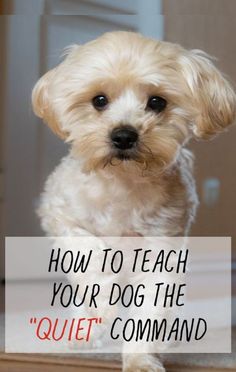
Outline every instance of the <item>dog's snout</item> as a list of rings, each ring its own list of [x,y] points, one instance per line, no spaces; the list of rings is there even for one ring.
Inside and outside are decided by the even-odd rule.
[[[124,127],[115,128],[111,133],[111,139],[114,146],[118,149],[122,150],[131,149],[136,143],[138,139],[138,134],[136,130],[136,129],[131,126],[122,126]]]

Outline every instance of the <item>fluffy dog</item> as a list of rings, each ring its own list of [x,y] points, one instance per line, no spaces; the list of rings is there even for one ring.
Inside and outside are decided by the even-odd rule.
[[[197,200],[192,172],[192,154],[184,147],[192,136],[199,138],[208,138],[224,130],[235,118],[235,94],[231,86],[213,64],[204,52],[197,50],[186,50],[178,45],[146,38],[138,34],[129,32],[114,32],[108,33],[82,46],[73,46],[68,49],[66,57],[63,62],[43,76],[36,85],[33,91],[33,105],[35,113],[45,121],[55,133],[71,145],[71,150],[48,179],[39,210],[43,228],[51,236],[84,236],[88,235],[103,236],[127,236],[131,235],[154,236],[186,236],[195,215]],[[130,356],[125,360],[124,371],[164,371],[161,363],[150,355],[144,354],[138,358]]]

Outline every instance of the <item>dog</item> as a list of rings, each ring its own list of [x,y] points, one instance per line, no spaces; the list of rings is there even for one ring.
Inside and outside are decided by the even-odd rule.
[[[116,31],[105,34],[95,40],[82,45],[73,45],[67,49],[65,58],[59,65],[48,72],[39,80],[33,90],[32,98],[34,113],[45,121],[55,134],[71,145],[71,150],[52,174],[48,178],[38,211],[45,233],[53,236],[186,236],[194,219],[198,202],[193,175],[193,156],[186,146],[190,138],[207,139],[225,130],[235,119],[236,96],[231,85],[214,65],[207,54],[198,50],[187,50],[179,45],[147,38],[139,34],[131,32]],[[128,355],[124,356],[123,368],[124,372],[147,371],[159,372],[165,370],[160,360],[149,353],[137,355]]]

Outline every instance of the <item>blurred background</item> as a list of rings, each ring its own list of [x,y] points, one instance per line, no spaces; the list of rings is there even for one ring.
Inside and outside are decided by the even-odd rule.
[[[128,30],[137,31],[152,37],[182,44],[186,48],[202,49],[217,58],[216,65],[226,73],[233,83],[236,81],[236,44],[235,40],[236,30],[235,16],[236,12],[236,0],[128,0],[124,1],[110,0],[0,0],[0,130],[1,202],[0,206],[1,236],[31,236],[43,235],[34,211],[45,180],[48,175],[67,151],[67,147],[31,112],[31,92],[34,85],[41,75],[59,62],[64,47],[74,43],[80,44],[97,37],[106,31],[117,30]],[[233,257],[236,261],[236,232],[235,228],[236,214],[236,152],[235,148],[236,126],[232,126],[228,132],[209,142],[191,141],[190,146],[196,155],[195,172],[200,202],[197,219],[190,233],[194,236],[233,236]],[[0,277],[4,276],[3,239],[0,250]]]
[[[47,177],[68,149],[66,145],[61,141],[33,114],[31,106],[31,92],[34,85],[41,75],[59,62],[64,47],[76,43],[85,43],[107,31],[116,30],[128,30],[137,31],[154,38],[178,43],[187,48],[202,49],[217,58],[216,65],[228,76],[232,83],[236,84],[236,37],[236,0],[0,0],[0,188],[0,224],[1,234],[0,257],[0,279],[4,279],[4,236],[43,236],[35,211],[39,196]],[[200,202],[197,217],[191,231],[192,236],[232,236],[233,272],[233,308],[236,309],[236,231],[235,227],[236,221],[236,126],[232,126],[229,131],[209,142],[193,141],[188,146],[195,152],[195,175]],[[173,371],[199,371],[203,369],[192,369],[192,365],[216,367],[234,365],[230,370],[235,371],[236,360],[230,362],[231,357],[227,354],[214,357],[189,356],[189,363],[186,369],[169,369]],[[4,287],[0,285],[0,319],[4,304]],[[200,263],[200,269],[206,279],[209,273],[204,268],[204,263]],[[59,368],[58,359],[55,363],[55,371],[64,371],[64,364]],[[236,325],[236,311],[233,311],[233,324]],[[0,340],[4,333],[0,327]],[[184,356],[185,363],[188,358]]]

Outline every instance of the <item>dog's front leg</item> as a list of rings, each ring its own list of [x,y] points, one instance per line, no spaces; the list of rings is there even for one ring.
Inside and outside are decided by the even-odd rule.
[[[123,349],[123,372],[164,372],[165,370],[160,357],[159,354],[163,349],[163,345],[158,342],[142,339],[144,340],[138,341],[124,342]],[[151,321],[157,318],[159,319],[163,318],[172,317],[168,310],[153,306],[153,297],[154,299],[153,287],[149,281],[149,276],[144,272],[133,278],[135,283],[142,283],[145,287],[145,298],[143,306],[137,308],[133,306],[129,309],[129,313],[127,314],[127,318],[132,319],[137,326],[141,319],[143,325],[148,317]],[[170,282],[170,279],[166,278],[165,280]]]
[[[176,274],[175,270],[172,272],[165,271],[157,272],[153,275],[144,271],[140,270],[132,274],[130,282],[135,286],[141,283],[144,285],[145,291],[144,303],[141,307],[132,306],[129,310],[127,318],[132,319],[136,325],[141,321],[144,326],[147,319],[156,320],[160,323],[165,318],[170,325],[176,313],[175,305],[166,301],[165,293],[167,288],[173,288],[177,285],[181,285],[184,281],[184,274]],[[124,342],[123,349],[123,372],[149,372],[163,372],[165,369],[159,356],[160,352],[167,352],[167,344],[159,338],[146,340],[144,331],[144,337],[139,341],[135,341]],[[154,263],[159,251],[164,251],[167,258],[169,252],[176,252],[176,255],[168,257],[168,264],[173,267],[177,264],[178,252],[184,248],[185,238],[169,238],[165,237],[161,238],[146,238],[144,237],[142,241],[144,245],[140,244],[143,248],[150,250],[150,256],[148,256],[148,262]],[[158,283],[162,285],[157,298],[155,289]]]
[[[123,354],[123,372],[165,372],[165,368],[164,368],[162,363],[158,357],[149,353],[143,353],[141,354]]]

